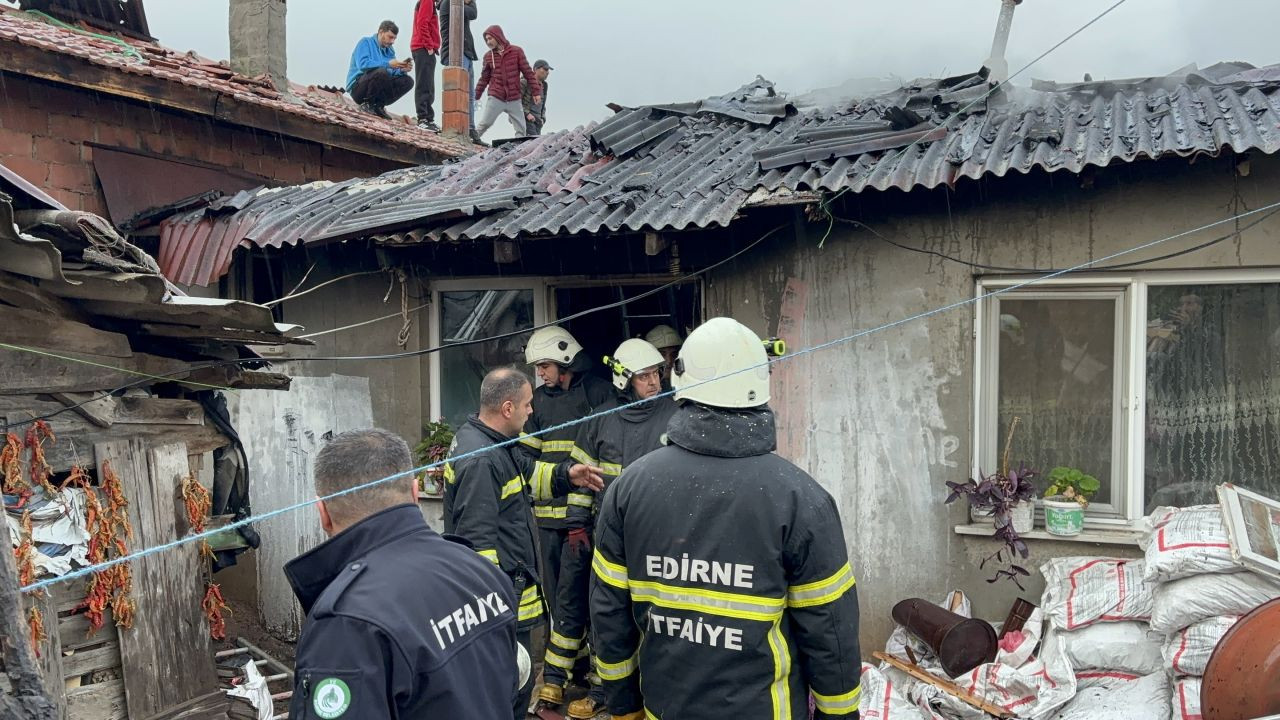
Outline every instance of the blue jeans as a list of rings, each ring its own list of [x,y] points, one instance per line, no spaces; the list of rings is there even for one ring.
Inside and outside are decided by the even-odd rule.
[[[468,93],[470,113],[470,128],[473,132],[476,126],[475,119],[476,101],[474,95],[475,82],[473,66],[473,61],[464,55],[463,58],[463,66],[466,70],[469,78],[468,89]]]

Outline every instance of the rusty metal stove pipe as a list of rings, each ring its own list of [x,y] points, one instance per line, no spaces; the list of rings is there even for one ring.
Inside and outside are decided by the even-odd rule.
[[[987,622],[962,616],[919,598],[900,601],[892,610],[893,619],[913,635],[928,645],[938,658],[946,674],[953,679],[980,665],[994,661],[999,646],[994,628]]]

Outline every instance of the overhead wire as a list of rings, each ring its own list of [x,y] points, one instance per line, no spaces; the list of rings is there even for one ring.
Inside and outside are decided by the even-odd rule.
[[[686,390],[834,347],[874,334],[980,302],[988,298],[1013,292],[1069,273],[1087,269],[1099,263],[1118,258],[1248,217],[1280,208],[1280,200],[1258,209],[1244,212],[1191,229],[1125,249],[1038,277],[1025,280],[974,297],[970,297],[822,343],[758,364],[691,384],[681,389]],[[34,582],[19,589],[27,594],[56,584],[91,575],[113,566],[159,553],[224,532],[240,528],[310,506],[319,501],[326,501],[409,476],[496,449],[511,446],[521,441],[522,437],[513,438],[447,459],[417,467],[312,499],[292,504],[230,523],[219,528],[190,535],[130,553],[124,556],[74,570],[60,576]],[[631,408],[654,399],[674,395],[675,390],[660,393],[648,399],[624,404],[534,432],[523,437],[536,437],[565,429]]]

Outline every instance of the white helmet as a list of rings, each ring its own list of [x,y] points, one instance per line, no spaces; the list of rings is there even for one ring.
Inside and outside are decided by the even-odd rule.
[[[551,326],[537,330],[530,338],[525,349],[526,363],[533,364],[544,362],[554,362],[563,366],[568,366],[583,348],[566,329],[555,326]]]
[[[691,333],[683,345],[675,365],[672,382],[677,400],[687,399],[709,406],[725,408],[746,408],[759,406],[769,401],[770,393],[768,356],[760,338],[748,328],[731,318],[720,317],[709,320]]]
[[[626,390],[629,383],[629,377],[619,372],[618,364],[623,369],[635,373],[664,364],[664,359],[660,352],[651,344],[645,340],[639,339],[628,339],[618,347],[612,359],[617,363],[611,366],[614,386],[621,391]]]
[[[659,349],[671,347],[678,347],[684,342],[677,330],[664,324],[656,326],[645,335],[644,339],[654,347]]]

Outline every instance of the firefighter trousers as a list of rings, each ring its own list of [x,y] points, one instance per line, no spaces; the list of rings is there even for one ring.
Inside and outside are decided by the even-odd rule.
[[[592,551],[590,530],[585,528],[572,530],[540,528],[539,534],[544,570],[544,589],[551,611],[552,621],[548,638],[543,675],[546,683],[565,687],[571,673],[584,685],[590,665],[586,650],[589,609],[588,594]]]

